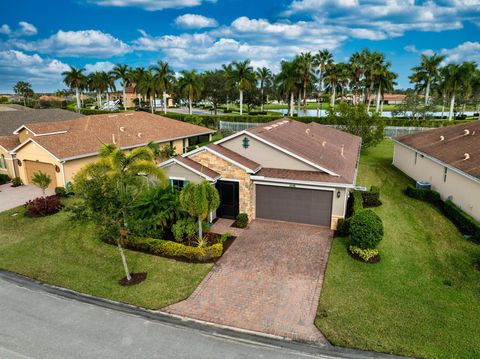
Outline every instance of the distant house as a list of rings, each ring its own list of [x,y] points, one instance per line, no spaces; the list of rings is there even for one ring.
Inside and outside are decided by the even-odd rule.
[[[383,100],[385,105],[396,105],[401,104],[405,101],[406,97],[406,95],[400,94],[384,94],[383,96]],[[374,102],[376,99],[376,94],[372,94],[370,97],[370,101]]]
[[[127,108],[133,108],[137,105],[135,105],[135,100],[138,100],[139,96],[136,91],[136,86],[137,85],[134,84],[130,85],[125,88],[126,96],[126,102]],[[175,104],[173,98],[169,95],[167,95],[167,107],[173,107]],[[156,98],[156,106],[160,108],[162,99],[160,95],[160,98]],[[122,98],[123,94],[121,92],[118,96],[118,98]],[[148,103],[143,100],[142,100],[144,105],[148,105]]]
[[[122,113],[86,116],[67,121],[26,123],[16,129],[13,136],[6,136],[0,137],[0,153],[5,157],[6,169],[1,169],[12,177],[20,177],[25,184],[30,184],[33,174],[38,171],[42,171],[50,175],[52,179],[50,187],[65,186],[83,166],[97,159],[100,147],[104,144],[114,144],[118,147],[127,151],[137,147],[145,146],[150,142],[173,146],[177,153],[184,153],[188,146],[209,140],[211,135],[214,131],[207,128],[144,112]]]
[[[307,124],[285,118],[281,118],[234,134],[221,140],[171,159],[161,164],[175,187],[181,188],[188,182],[199,182],[205,179],[215,185],[220,195],[220,205],[214,216],[234,219],[241,212],[247,213],[250,219],[260,218],[324,226],[336,228],[338,220],[345,217],[347,201],[350,189],[355,188],[356,177],[361,138],[314,122]]]
[[[463,210],[480,221],[480,120],[468,123],[444,127],[399,137],[395,139],[393,164],[407,175],[417,181],[426,181],[432,183],[432,189],[440,193],[443,200],[450,199]]]

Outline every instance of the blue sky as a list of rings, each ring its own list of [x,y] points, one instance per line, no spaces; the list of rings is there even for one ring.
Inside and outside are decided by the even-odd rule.
[[[71,65],[85,68],[87,72],[110,69],[117,63],[147,67],[158,60],[167,60],[176,71],[194,68],[202,70],[220,67],[222,63],[249,58],[254,66],[267,66],[276,71],[282,59],[290,59],[297,53],[304,51],[316,51],[326,48],[332,51],[336,61],[346,61],[352,52],[367,48],[383,52],[392,63],[392,69],[399,74],[398,87],[407,88],[410,68],[418,63],[421,54],[437,52],[446,55],[445,62],[474,61],[480,62],[480,0],[452,0],[430,1],[398,0],[286,0],[275,1],[254,0],[19,0],[3,2],[0,17],[0,93],[11,93],[13,85],[18,80],[30,81],[35,91],[50,91],[63,88],[61,73]]]

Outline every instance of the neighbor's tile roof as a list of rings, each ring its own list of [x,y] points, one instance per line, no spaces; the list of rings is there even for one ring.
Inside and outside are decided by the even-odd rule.
[[[187,157],[178,156],[174,159],[188,166],[205,175],[213,179],[220,177],[219,173],[201,164]]]
[[[253,171],[254,171],[258,170],[261,166],[261,165],[235,152],[220,145],[213,144],[209,144],[205,147],[207,147],[216,152],[242,165]]]
[[[472,176],[480,179],[480,121],[476,121],[452,126],[448,126],[403,136],[395,138],[395,140],[439,160],[444,163],[449,165]],[[467,160],[465,154],[469,154]]]
[[[318,166],[336,174],[344,178],[343,183],[353,183],[355,176],[358,157],[361,144],[361,138],[357,136],[323,125],[318,124],[313,122],[308,124],[285,118],[283,118],[251,128],[246,131],[290,152]]]
[[[308,171],[294,170],[271,168],[262,168],[255,176],[270,178],[292,180],[302,181],[323,182],[328,183],[349,184],[353,182],[341,176],[333,176],[326,173],[315,171]]]
[[[28,123],[53,122],[75,119],[83,116],[83,115],[70,111],[59,109],[42,109],[34,110],[28,109],[30,110],[4,111],[0,111],[0,135],[10,135],[21,126]]]
[[[114,144],[118,147],[129,148],[146,144],[152,141],[161,142],[214,132],[207,128],[144,112],[130,112],[126,113],[107,114],[87,116],[74,120],[51,123],[30,123],[25,126],[36,134],[49,133],[65,131],[66,133],[37,136],[33,138],[39,144],[60,159],[65,159],[97,153],[102,144]]]
[[[20,143],[17,136],[16,135],[12,135],[10,136],[0,136],[0,145],[8,151],[10,151],[17,147]]]

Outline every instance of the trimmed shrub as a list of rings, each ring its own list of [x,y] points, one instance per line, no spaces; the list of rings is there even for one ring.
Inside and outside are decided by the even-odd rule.
[[[171,230],[176,242],[180,242],[189,241],[195,240],[198,234],[197,223],[190,219],[180,219],[176,223],[172,225]]]
[[[441,207],[442,203],[442,201],[439,193],[430,189],[418,188],[415,187],[410,185],[406,188],[405,193],[409,197],[425,201],[433,204],[437,206]]]
[[[463,234],[471,235],[475,240],[480,241],[480,222],[477,221],[472,217],[466,213],[451,201],[447,200],[444,204],[444,212],[447,218],[451,220]]]
[[[87,116],[89,115],[108,114],[112,113],[116,113],[123,112],[120,110],[114,110],[116,111],[110,110],[104,110],[92,109],[88,109],[82,108],[81,110],[80,108],[80,113]]]
[[[66,197],[67,195],[66,189],[63,187],[56,187],[55,190],[55,194],[59,197]]]
[[[344,219],[342,218],[338,220],[336,232],[337,235],[343,237],[347,237],[350,233],[351,218],[352,217]]]
[[[25,204],[26,212],[27,217],[40,217],[44,216],[51,215],[58,212],[62,207],[58,195],[51,195],[53,196],[41,197],[37,198],[33,200],[29,201]]]
[[[352,215],[354,215],[360,212],[364,208],[363,205],[363,199],[362,192],[360,191],[354,191],[353,194],[353,211]]]
[[[219,239],[218,242],[219,243],[223,244],[224,243],[230,238],[234,236],[229,232],[226,232],[222,234]]]
[[[381,205],[382,204],[380,200],[380,190],[379,188],[375,186],[371,186],[371,189],[368,191],[361,192],[363,201],[363,206],[366,207],[376,207]]]
[[[171,241],[151,238],[130,237],[122,239],[122,245],[126,248],[160,256],[183,258],[190,260],[204,262],[213,260],[219,257],[223,254],[223,244],[218,243],[208,247],[194,247]],[[103,238],[104,241],[111,244],[116,244],[114,239],[110,238]]]
[[[373,210],[366,209],[357,213],[352,217],[350,227],[350,244],[363,249],[374,249],[383,238],[383,224],[381,219]]]
[[[249,220],[248,215],[245,213],[239,213],[237,216],[236,221],[235,223],[237,227],[242,228],[246,228],[248,224]]]
[[[23,185],[23,183],[21,179],[22,178],[16,177],[12,179],[11,184],[12,187],[18,187]]]
[[[0,185],[2,185],[8,183],[10,181],[10,177],[8,175],[4,174],[0,174]]]
[[[379,255],[379,251],[376,249],[366,249],[360,248],[352,245],[350,246],[349,247],[349,251],[353,254],[355,254],[359,256],[363,261],[368,262]]]

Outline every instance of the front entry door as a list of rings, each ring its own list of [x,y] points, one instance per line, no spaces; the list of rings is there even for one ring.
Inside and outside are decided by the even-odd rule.
[[[221,181],[216,182],[216,187],[219,193],[220,197],[220,205],[217,211],[217,216],[223,218],[236,219],[239,212],[239,182]]]

